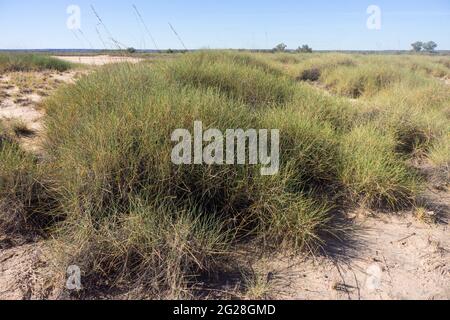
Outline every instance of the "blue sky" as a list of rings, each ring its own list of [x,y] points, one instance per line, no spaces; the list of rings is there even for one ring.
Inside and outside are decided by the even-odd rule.
[[[450,50],[450,0],[369,0],[327,0],[219,0],[70,0],[0,0],[0,49],[84,48],[103,48],[113,46],[107,41],[108,36],[103,27],[97,27],[105,45],[96,30],[97,21],[90,7],[91,3],[95,7],[112,36],[126,46],[142,49],[154,49],[153,43],[133,11],[132,4],[136,4],[159,48],[181,49],[181,44],[170,29],[168,22],[172,23],[189,49],[208,48],[271,48],[283,41],[290,48],[295,48],[302,44],[308,44],[318,50],[372,50],[409,49],[411,43],[417,40],[427,41],[432,40],[439,44],[439,49]],[[81,10],[81,32],[69,30],[65,24],[70,15],[66,12],[68,5],[77,5]],[[369,16],[366,11],[369,5],[377,5],[381,10],[381,30],[368,30],[366,23]]]

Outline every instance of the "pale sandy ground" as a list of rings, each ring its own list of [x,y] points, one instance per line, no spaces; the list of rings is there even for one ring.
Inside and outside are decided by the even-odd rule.
[[[54,56],[57,58],[69,62],[83,64],[97,66],[114,63],[124,63],[122,62],[137,63],[143,60],[142,59],[130,57],[109,56],[107,55],[99,55],[97,56]]]
[[[49,299],[57,299],[60,294],[60,289],[54,287],[64,281],[63,279],[58,281],[58,274],[55,270],[49,263],[50,260],[47,255],[48,249],[44,241],[36,243],[26,244],[9,249],[3,250],[0,244],[0,300],[26,300]]]
[[[41,100],[41,96],[32,93],[28,94],[20,94],[18,86],[11,85],[2,91],[8,96],[0,101],[0,119],[5,119],[9,120],[16,119],[28,124],[30,129],[40,129],[40,120],[42,116],[42,113],[34,108]],[[9,85],[10,83],[10,79],[8,75],[0,77],[0,84]],[[16,102],[14,97],[19,96],[20,103]]]
[[[343,243],[336,244],[336,248],[330,248],[326,256],[319,256],[315,258],[296,259],[282,258],[276,262],[269,263],[275,276],[274,289],[277,293],[276,297],[281,299],[322,300],[326,299],[337,300],[408,300],[412,299],[429,300],[450,300],[450,231],[448,225],[450,214],[450,193],[446,192],[436,196],[440,206],[440,220],[437,224],[429,225],[417,220],[411,214],[395,215],[380,214],[374,217],[357,217],[356,221],[360,228]]]
[[[414,218],[411,212],[404,212],[397,215],[379,214],[375,217],[367,216],[368,212],[360,212],[353,217],[359,228],[349,235],[343,242],[327,248],[325,256],[302,258],[274,258],[264,264],[264,270],[271,273],[271,296],[278,299],[450,299],[450,234],[448,226],[450,215],[450,191],[430,189],[427,194],[428,201],[434,208],[430,213],[438,218],[436,224],[427,224]],[[65,280],[57,277],[48,257],[49,248],[45,242],[11,244],[9,239],[2,239],[0,234],[0,299],[58,299]],[[41,123],[44,113],[37,107],[42,98],[33,94],[24,94],[22,103],[15,103],[11,97],[0,99],[0,119],[9,120],[19,119],[39,133],[42,129]],[[6,93],[10,96],[17,95],[19,88],[9,85],[8,75],[1,75],[0,84],[6,85]],[[75,72],[55,73],[51,75],[63,83],[74,82]],[[100,64],[117,60],[110,57],[93,57],[90,63]],[[24,147],[35,152],[36,140],[24,141]]]
[[[45,114],[43,110],[38,107],[44,97],[34,92],[26,93],[21,92],[20,88],[11,82],[10,75],[0,75],[0,89],[4,96],[0,101],[0,120],[7,121],[17,121],[25,124],[27,128],[33,131],[34,135],[26,137],[21,137],[20,141],[22,145],[27,151],[34,152],[38,152],[40,147],[40,143],[42,131],[42,120]],[[73,83],[74,79],[82,72],[76,71],[68,71],[63,73],[57,72],[30,72],[29,75],[38,79],[48,79],[60,84],[69,83]],[[51,92],[45,92],[46,95]]]

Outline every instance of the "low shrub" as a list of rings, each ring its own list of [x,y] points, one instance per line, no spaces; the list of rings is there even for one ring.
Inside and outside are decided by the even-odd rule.
[[[311,68],[313,69],[307,69],[303,71],[302,71],[301,75],[296,79],[299,81],[310,81],[314,82],[319,80],[321,76],[321,72],[320,69],[316,68]]]

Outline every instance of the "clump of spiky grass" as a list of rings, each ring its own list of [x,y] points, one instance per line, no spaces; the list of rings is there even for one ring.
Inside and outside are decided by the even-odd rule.
[[[356,67],[351,66],[339,67],[329,72],[323,77],[325,85],[337,94],[347,96],[353,98],[358,98],[363,95],[371,96],[388,87],[394,83],[400,81],[402,76],[401,73],[387,66],[373,65],[363,65]]]
[[[312,67],[314,68],[303,70],[301,73],[297,78],[297,80],[302,81],[310,81],[314,82],[319,80],[321,76],[321,72],[319,68],[315,67]]]
[[[320,199],[314,193],[309,193],[289,192],[290,188],[289,181],[279,182],[268,185],[266,190],[260,190],[259,198],[254,201],[251,207],[252,216],[257,217],[258,238],[264,245],[268,249],[276,250],[282,248],[291,251],[301,251],[305,250],[309,252],[315,251],[325,240],[321,237],[326,235],[331,236],[333,232],[330,224],[333,205],[324,199]]]
[[[220,240],[228,231],[220,225],[239,213],[239,208],[245,205],[246,195],[243,191],[250,183],[256,168],[213,166],[174,166],[171,161],[171,133],[178,128],[191,128],[194,120],[201,119],[206,127],[235,128],[238,122],[244,128],[252,123],[252,117],[242,105],[219,94],[216,89],[201,91],[168,83],[161,72],[142,66],[121,65],[109,67],[80,81],[71,89],[61,92],[47,103],[48,119],[47,126],[49,134],[48,151],[58,165],[56,178],[60,187],[60,196],[68,217],[61,227],[61,239],[72,239],[64,242],[84,249],[73,257],[72,263],[84,256],[90,257],[89,261],[80,261],[88,274],[115,282],[121,279],[140,278],[147,286],[155,283],[163,288],[185,288],[181,281],[200,272],[214,272],[214,268],[202,262],[223,253],[218,247],[226,240]],[[143,225],[138,228],[136,224],[124,230],[124,222],[140,221]],[[139,203],[140,210],[132,209],[136,199],[146,199]],[[209,235],[211,246],[202,239],[203,234]],[[125,239],[137,241],[123,246]],[[221,122],[217,121],[216,114],[221,114]],[[124,270],[118,276],[113,270]],[[97,126],[101,118],[103,125]]]
[[[43,55],[33,54],[24,54],[20,53],[16,54],[8,53],[10,54],[0,54],[0,72],[14,72],[33,71],[52,70],[61,71],[66,71],[72,68],[73,66],[71,63],[64,61],[51,57]]]
[[[354,57],[350,55],[344,54],[314,54],[305,58],[297,64],[288,69],[288,73],[299,81],[317,81],[322,78],[323,74],[344,66],[350,67],[351,66],[355,66],[357,63]]]
[[[195,59],[201,59],[212,63],[219,62],[257,68],[263,70],[268,73],[280,76],[284,74],[283,68],[278,64],[273,62],[272,58],[261,54],[238,53],[231,51],[204,51],[196,53]],[[278,57],[278,54],[273,56]]]
[[[166,248],[151,252],[152,245],[133,247],[133,257],[149,257],[135,260],[135,267],[129,267],[127,259],[128,248],[121,254],[121,247],[96,245],[92,247],[83,243],[121,243],[132,235],[132,227],[122,236],[123,220],[135,215],[131,208],[136,199],[144,199],[139,205],[145,208],[157,208],[172,219],[158,221],[161,237],[169,238],[180,232],[172,228],[183,212],[189,212],[194,221],[208,221],[208,229],[218,231],[208,238],[217,239],[221,233],[234,235],[229,241],[245,238],[265,240],[301,248],[317,240],[317,234],[326,223],[327,207],[305,191],[312,192],[312,186],[333,180],[333,167],[328,158],[334,154],[336,145],[332,137],[332,127],[321,129],[318,120],[311,124],[299,117],[286,124],[282,121],[283,110],[279,108],[280,116],[263,121],[246,98],[247,91],[227,91],[213,81],[194,86],[177,78],[182,71],[191,77],[204,69],[221,67],[217,80],[232,81],[237,65],[218,63],[187,72],[184,65],[192,61],[184,59],[171,65],[138,66],[124,65],[110,66],[81,80],[72,87],[60,92],[46,102],[48,140],[46,149],[56,165],[55,178],[60,199],[67,219],[61,225],[61,238],[84,250],[74,256],[73,262],[84,256],[91,257],[91,264],[86,264],[86,271],[116,282],[124,276],[113,274],[110,270],[125,270],[128,277],[140,277],[149,283],[155,281],[155,274],[141,273],[150,267],[144,262],[160,252],[173,252]],[[259,166],[198,166],[192,165],[176,166],[171,163],[172,142],[169,137],[176,128],[192,128],[194,120],[202,120],[205,129],[216,128],[223,130],[230,128],[276,128],[283,125],[282,145],[286,148],[284,160],[292,169],[279,176],[271,187],[260,176]],[[214,272],[212,268],[189,268],[190,263],[181,261],[161,277],[171,279],[170,271],[176,279],[184,279],[189,273]],[[275,86],[275,80],[286,83],[284,76],[273,78],[258,68],[239,67],[251,73],[247,77],[250,82],[265,81]],[[187,246],[191,261],[201,261],[212,254],[204,244],[195,250]],[[265,104],[280,103],[278,91],[265,92],[259,90],[258,101]],[[135,236],[143,243],[143,230],[137,228]],[[93,240],[78,242],[87,234],[94,234]],[[195,233],[187,236],[194,244],[200,235]],[[148,239],[156,231],[148,228]],[[163,266],[169,264],[169,260],[157,262]],[[103,230],[110,236],[106,242]],[[317,159],[325,165],[314,164]],[[257,84],[251,84],[251,88],[259,88]],[[163,260],[171,258],[161,254]],[[226,78],[230,69],[232,77]]]
[[[283,74],[274,58],[224,52],[187,54],[176,61],[134,65],[125,64],[105,67],[55,95],[46,102],[47,120],[47,140],[46,151],[53,167],[53,190],[57,193],[61,212],[66,218],[59,226],[57,234],[65,257],[64,263],[81,265],[92,287],[108,282],[117,285],[139,282],[151,288],[154,298],[162,295],[179,296],[185,292],[193,275],[213,273],[230,254],[230,247],[242,241],[259,241],[266,248],[312,249],[313,245],[320,243],[324,232],[334,233],[330,226],[332,209],[343,202],[354,205],[361,201],[368,206],[396,208],[412,203],[419,184],[412,169],[405,164],[406,157],[398,148],[412,135],[424,128],[421,121],[409,123],[409,118],[396,127],[394,123],[383,128],[383,117],[394,114],[386,107],[379,114],[368,116],[371,107],[383,106],[381,94],[389,88],[385,84],[371,85],[379,76],[372,64],[365,72],[375,72],[368,81],[367,109],[359,110],[345,98],[326,95],[306,83],[297,83],[291,75],[297,64]],[[175,129],[192,129],[194,121],[201,121],[206,129],[280,129],[281,165],[279,175],[261,178],[259,166],[172,165],[171,159],[172,143],[169,138]],[[324,71],[358,67],[365,59],[339,55]],[[446,99],[436,98],[433,110],[439,113]],[[422,80],[415,82],[408,77],[408,84],[422,88]],[[320,60],[312,56],[314,66]],[[390,84],[398,83],[395,76]]]
[[[436,175],[438,179],[442,180],[445,184],[450,185],[450,146],[449,142],[450,138],[450,129],[447,134],[438,139],[432,147],[429,153],[429,159],[436,169]]]
[[[449,58],[443,58],[439,60],[434,57],[413,56],[415,57],[410,57],[407,61],[407,65],[411,70],[416,71],[422,72],[428,75],[441,78],[445,77],[450,76]]]
[[[18,144],[8,137],[4,136],[0,138],[0,232],[9,235],[19,235],[28,238],[37,234],[42,235],[46,229],[52,222],[53,218],[49,213],[55,205],[55,201],[45,185],[43,172],[36,159],[22,150]]]
[[[384,134],[371,125],[356,127],[349,133],[344,136],[341,142],[342,145],[343,155],[339,176],[341,181],[350,194],[353,201],[360,201],[365,205],[369,207],[379,207],[398,208],[412,203],[419,189],[419,182],[412,169],[408,168],[404,161],[395,151],[396,145],[395,138],[388,134]]]
[[[232,238],[223,226],[211,216],[206,216],[192,209],[183,209],[161,205],[157,207],[151,206],[136,198],[127,210],[116,208],[116,212],[108,216],[98,216],[93,220],[90,211],[69,216],[58,232],[63,249],[61,260],[65,265],[76,264],[83,270],[84,284],[89,295],[89,290],[105,284],[101,279],[108,279],[110,287],[125,288],[142,286],[147,296],[153,298],[168,299],[190,298],[190,286],[198,274],[218,271],[227,257]]]
[[[449,69],[450,69],[450,58],[446,57],[442,57],[437,60],[437,64],[438,63],[444,66]]]
[[[294,92],[292,84],[288,79],[280,75],[276,75],[268,65],[253,59],[248,59],[246,55],[238,59],[232,56],[222,60],[204,53],[187,56],[171,66],[171,76],[180,83],[203,88],[217,88],[232,98],[239,99],[250,105],[257,107],[274,104],[281,104],[287,102],[292,96]]]
[[[212,90],[200,91],[194,88],[181,87],[167,83],[159,72],[139,66],[134,68],[126,65],[108,68],[86,79],[80,80],[72,90],[67,90],[48,103],[48,123],[50,150],[60,157],[59,162],[63,168],[61,174],[72,174],[63,179],[71,182],[67,189],[79,196],[86,197],[94,207],[103,210],[114,204],[126,203],[130,194],[143,192],[157,195],[162,192],[165,196],[185,200],[186,195],[204,197],[210,195],[224,198],[217,205],[223,202],[230,204],[227,197],[233,197],[239,185],[230,183],[230,179],[250,179],[250,173],[244,168],[233,168],[209,166],[173,166],[171,160],[171,150],[173,145],[169,138],[174,130],[180,128],[192,128],[194,120],[201,119],[206,129],[215,126],[222,129],[240,126],[245,128],[254,125],[254,116],[246,111],[246,107],[238,102],[234,102]],[[70,154],[66,152],[60,154],[66,147],[74,149]],[[202,180],[208,177],[212,186],[205,185]],[[103,118],[104,126],[98,127],[97,122]],[[57,108],[60,103],[67,105],[65,109]],[[216,114],[221,114],[221,122],[216,119]],[[79,99],[78,94],[82,89],[83,97]],[[68,113],[72,114],[72,121],[67,117]]]
[[[296,191],[325,187],[332,188],[336,182],[337,172],[337,167],[339,159],[339,148],[337,140],[338,133],[330,124],[320,118],[320,115],[312,115],[294,107],[270,110],[262,116],[263,127],[278,128],[283,138],[280,143],[281,161],[282,167],[292,169],[291,188]]]
[[[303,61],[306,58],[304,58],[300,55],[289,53],[277,53],[272,57],[271,57],[273,61],[279,62],[283,64],[297,64]]]
[[[450,100],[450,94],[446,87],[435,80],[417,79],[416,84],[411,86],[411,83],[400,83],[380,92],[380,93],[368,100],[367,105],[374,110],[378,110],[377,116],[371,120],[380,130],[393,133],[397,141],[397,151],[407,155],[422,156],[426,154],[434,142],[447,133],[448,124],[448,120],[445,115],[445,108]]]
[[[294,110],[304,118],[313,118],[319,121],[323,121],[326,125],[331,124],[333,128],[339,131],[347,131],[354,125],[354,121],[357,119],[359,111],[345,98],[331,96],[324,94],[319,90],[303,83],[297,83],[293,99],[285,105],[286,111]]]
[[[264,300],[271,299],[274,293],[274,285],[271,280],[267,273],[258,273],[254,272],[249,274],[245,272],[242,272],[243,286],[244,291],[242,295],[243,295],[244,299],[249,300]]]

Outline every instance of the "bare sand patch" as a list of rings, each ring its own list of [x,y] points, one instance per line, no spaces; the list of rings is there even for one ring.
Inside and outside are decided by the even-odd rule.
[[[19,141],[24,149],[33,153],[39,153],[43,130],[42,122],[45,112],[39,106],[42,100],[62,84],[67,83],[73,83],[79,75],[84,73],[80,71],[54,72],[48,71],[41,72],[17,72],[5,74],[0,77],[0,121],[2,121],[7,125],[11,125],[18,122],[26,126],[26,128],[32,131],[33,135],[29,136],[19,137]]]
[[[64,280],[58,278],[59,275],[51,264],[48,255],[48,248],[43,242],[28,244],[12,248],[8,248],[0,250],[0,300],[26,300],[49,299],[57,299],[60,294],[58,288],[62,286],[58,283]]]
[[[348,240],[326,249],[326,255],[301,258],[296,257],[273,259],[267,264],[278,282],[275,286],[276,291],[281,293],[275,298],[281,299],[320,300],[406,300],[414,299],[427,300],[450,300],[450,243],[448,222],[450,217],[450,191],[432,193],[429,200],[436,205],[436,213],[440,219],[436,224],[427,224],[418,220],[410,213],[361,215],[354,218],[358,228]]]

